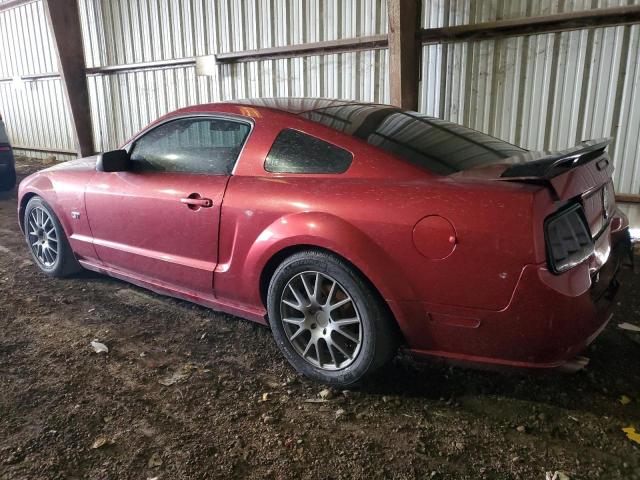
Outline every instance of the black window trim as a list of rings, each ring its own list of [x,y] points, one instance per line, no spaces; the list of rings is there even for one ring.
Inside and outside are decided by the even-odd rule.
[[[202,118],[217,119],[242,123],[249,126],[249,130],[243,142],[242,147],[235,161],[230,174],[198,173],[181,172],[187,174],[217,176],[234,176],[238,162],[242,155],[255,126],[254,121],[243,116],[232,114],[220,113],[191,113],[189,114],[172,116],[143,130],[121,148],[131,154],[136,143],[143,137],[154,130],[171,122],[186,119],[200,119]],[[147,174],[162,174],[168,172],[158,172],[148,171]]]
[[[329,175],[332,176],[346,174],[352,166],[355,156],[351,150],[335,143],[303,130],[299,128],[291,127],[284,127],[278,131],[265,157],[262,165],[263,171],[271,175],[281,176],[282,175],[298,175],[302,176],[317,175]],[[274,172],[267,169],[266,166],[267,161],[270,152],[281,133],[288,130],[294,131],[330,145],[346,152],[350,154],[351,160],[348,166],[344,171],[338,172],[308,173],[304,172]]]

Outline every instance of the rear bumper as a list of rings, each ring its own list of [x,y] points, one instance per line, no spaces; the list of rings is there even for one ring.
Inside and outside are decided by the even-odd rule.
[[[586,262],[561,275],[552,275],[544,265],[527,265],[523,269],[509,305],[501,311],[482,311],[415,303],[395,305],[405,311],[412,309],[412,315],[423,317],[421,322],[408,322],[405,334],[410,350],[417,355],[437,355],[462,361],[530,368],[555,368],[571,360],[592,342],[605,327],[612,315],[614,300],[619,288],[618,273],[629,257],[630,245],[628,227],[623,220],[610,227],[596,249],[596,256],[590,264]]]

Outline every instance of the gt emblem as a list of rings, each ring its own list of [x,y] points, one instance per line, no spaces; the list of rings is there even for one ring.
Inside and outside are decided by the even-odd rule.
[[[609,198],[608,187],[609,186],[605,185],[602,190],[602,201],[603,215],[605,220],[608,218],[609,214],[608,209],[609,211]]]
[[[79,219],[80,217],[80,212],[76,211],[72,211],[71,213],[71,217],[74,219]]]

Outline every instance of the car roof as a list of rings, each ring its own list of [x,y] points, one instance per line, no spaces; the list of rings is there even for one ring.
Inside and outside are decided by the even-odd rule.
[[[235,105],[252,107],[257,108],[267,108],[293,114],[298,114],[302,113],[330,107],[350,105],[378,105],[371,103],[327,98],[291,97],[273,97],[271,98],[259,98],[239,99],[207,104],[196,105],[178,110],[177,113],[188,109],[190,112],[199,111],[209,111],[217,105]]]

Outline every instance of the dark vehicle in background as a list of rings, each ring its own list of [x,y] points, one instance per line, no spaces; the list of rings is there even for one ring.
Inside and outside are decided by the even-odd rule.
[[[12,148],[9,142],[3,121],[0,115],[0,191],[4,191],[11,190],[15,185],[16,181],[15,162]]]

